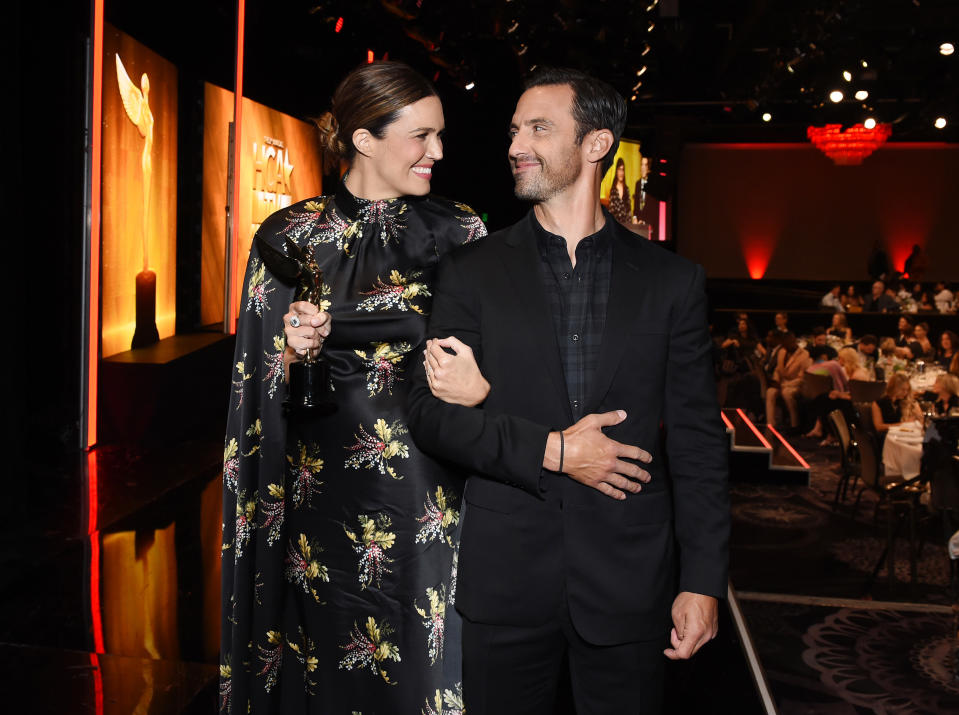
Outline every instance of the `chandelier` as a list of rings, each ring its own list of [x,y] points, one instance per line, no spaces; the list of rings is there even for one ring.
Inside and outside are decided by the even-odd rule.
[[[822,127],[808,126],[807,135],[814,145],[838,165],[858,165],[884,143],[891,134],[892,129],[890,124],[877,124],[872,128],[868,128],[859,122],[843,131],[841,124],[828,124]]]

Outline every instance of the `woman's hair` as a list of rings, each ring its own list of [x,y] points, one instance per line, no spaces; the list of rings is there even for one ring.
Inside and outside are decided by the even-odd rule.
[[[850,347],[844,347],[838,351],[838,360],[843,367],[852,366],[854,369],[860,367],[860,361],[858,352],[854,349]],[[850,378],[853,371],[847,369]]]
[[[896,340],[890,337],[885,337],[887,338],[883,338],[879,346],[879,350],[882,355],[891,355],[895,353],[896,345]]]
[[[959,376],[947,373],[939,376],[937,380],[945,389],[950,395],[959,396]]]
[[[624,172],[624,176],[623,180],[625,184],[625,163],[622,157],[617,158],[614,173],[614,181],[618,181],[618,171],[620,167],[623,167]]]
[[[959,350],[959,336],[954,332],[950,330],[945,330],[940,337],[940,347],[942,343],[942,337],[948,337],[950,342],[950,349],[955,355]]]
[[[905,387],[911,389],[909,381],[907,377],[900,373],[893,373],[889,378],[887,382],[885,393],[886,396],[896,400],[895,396],[901,387]]]
[[[847,319],[844,313],[838,312],[834,314],[833,321],[838,323],[838,327],[845,329],[849,327]]]
[[[386,128],[397,119],[402,109],[424,98],[438,95],[430,82],[404,63],[392,61],[379,61],[360,66],[349,73],[341,82],[333,94],[331,110],[315,120],[318,129],[326,167],[328,171],[338,166],[341,158],[351,164],[357,152],[351,137],[357,129],[365,129],[378,139],[383,138]]]
[[[949,369],[949,373],[955,375],[959,376],[959,350],[954,355],[950,363]]]

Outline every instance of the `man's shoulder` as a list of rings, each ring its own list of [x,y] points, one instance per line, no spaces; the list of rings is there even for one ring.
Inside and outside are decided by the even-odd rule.
[[[523,218],[520,222],[491,233],[481,241],[472,242],[456,248],[449,254],[449,260],[453,260],[458,264],[490,260],[499,256],[508,247],[524,239],[516,233],[521,223],[527,219]]]
[[[656,241],[652,241],[638,236],[612,218],[613,224],[613,235],[619,250],[633,256],[635,260],[641,261],[643,265],[649,266],[658,272],[664,271],[674,278],[693,273],[697,267],[696,263],[675,253]]]

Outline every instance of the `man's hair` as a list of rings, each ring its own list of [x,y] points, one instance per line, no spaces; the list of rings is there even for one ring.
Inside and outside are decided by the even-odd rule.
[[[859,342],[862,345],[878,345],[878,340],[876,336],[871,334],[867,334],[862,336]]]
[[[604,129],[610,130],[615,138],[601,164],[601,168],[604,175],[612,165],[627,118],[627,107],[625,99],[609,84],[574,69],[545,67],[536,70],[525,82],[525,89],[547,85],[568,85],[573,92],[572,115],[577,124],[576,141],[579,145],[589,132]]]
[[[827,331],[826,331],[825,327],[819,326],[813,327],[812,334],[814,336],[825,335]]]

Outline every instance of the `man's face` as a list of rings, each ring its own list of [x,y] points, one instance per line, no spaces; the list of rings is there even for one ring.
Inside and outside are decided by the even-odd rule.
[[[880,281],[876,281],[872,286],[872,297],[877,298],[883,294],[884,290],[884,284]]]
[[[582,145],[576,141],[576,123],[572,115],[573,90],[567,85],[544,85],[531,88],[521,95],[511,122],[509,132],[511,140],[508,155],[515,182],[515,193],[518,198],[538,202],[547,201],[570,187],[579,176],[583,168]]]
[[[649,172],[649,158],[644,156],[641,160],[641,179],[647,179]]]
[[[860,344],[860,350],[864,355],[871,356],[875,354],[877,348],[876,344],[871,343],[869,344]]]
[[[781,313],[777,313],[774,317],[775,324],[779,328],[785,328],[787,323],[787,319],[786,315]]]
[[[818,334],[814,336],[814,345],[819,346],[825,346],[827,343],[827,338],[826,334]]]

